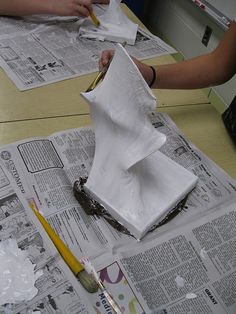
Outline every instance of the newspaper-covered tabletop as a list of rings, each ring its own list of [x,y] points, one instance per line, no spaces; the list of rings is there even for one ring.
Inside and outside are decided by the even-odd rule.
[[[116,230],[100,216],[88,216],[79,205],[74,196],[72,187],[75,180],[88,175],[92,164],[95,148],[93,128],[87,127],[62,131],[51,135],[46,138],[31,138],[0,147],[1,181],[2,187],[7,186],[6,181],[13,180],[17,188],[14,193],[28,203],[33,200],[53,228],[78,259],[87,257],[100,273],[101,279],[111,291],[117,302],[121,304],[125,313],[147,313],[158,308],[159,313],[176,313],[175,307],[182,309],[187,308],[193,303],[195,307],[205,305],[209,313],[217,313],[207,297],[216,301],[218,308],[222,307],[226,313],[232,313],[235,297],[226,294],[226,289],[234,284],[231,278],[227,279],[235,270],[235,253],[233,237],[236,235],[236,231],[233,227],[235,214],[225,215],[215,220],[214,226],[208,219],[207,213],[218,207],[236,199],[236,182],[192,144],[178,129],[171,119],[165,113],[153,113],[150,117],[154,126],[168,137],[160,151],[197,175],[199,179],[197,186],[189,195],[182,210],[167,223],[150,232],[141,242]],[[1,226],[0,231],[0,238],[22,232],[22,241],[27,245],[41,246],[42,240],[37,240],[34,245],[34,238],[41,239],[39,235],[35,236],[24,227],[28,220],[21,206],[21,211],[15,210],[8,216],[3,211],[0,215]],[[102,293],[88,295],[97,313],[113,313]],[[195,227],[195,238],[193,245],[188,238],[193,224],[203,214],[206,223]],[[200,248],[206,251],[215,268],[208,271],[208,264],[200,259]],[[186,284],[179,288],[173,277]],[[39,255],[39,265],[46,264],[46,260]],[[44,285],[50,285],[50,275]],[[28,313],[25,309],[16,313]],[[173,232],[176,228],[182,235]],[[56,313],[51,310],[43,313]],[[184,296],[189,293],[187,300]],[[185,227],[177,229],[180,225]]]
[[[66,18],[45,16],[33,16],[25,18],[2,17],[0,19],[0,26],[1,30],[0,39],[0,65],[15,84],[19,90],[26,90],[86,74],[98,71],[98,61],[102,51],[115,48],[115,43],[107,41],[101,41],[79,37],[79,28],[83,20],[75,17]],[[139,28],[134,46],[126,45],[126,48],[129,54],[139,59],[144,59],[167,54],[175,53],[176,51],[159,38],[148,31]],[[104,12],[104,6],[98,5],[94,9],[98,16]]]

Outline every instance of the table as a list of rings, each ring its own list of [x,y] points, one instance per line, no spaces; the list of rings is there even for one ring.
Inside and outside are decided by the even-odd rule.
[[[204,104],[181,106],[174,106],[166,108],[160,108],[160,111],[167,113],[186,136],[189,139],[204,153],[219,166],[232,177],[236,180],[236,148],[228,133],[227,132],[220,115],[212,105],[208,103],[209,104]]]
[[[19,91],[10,78],[8,78],[4,71],[0,68],[0,122],[16,121],[32,119],[49,118],[53,117],[68,116],[80,114],[89,113],[89,109],[86,102],[80,95],[81,92],[85,91],[95,77],[97,73],[94,73],[73,78],[25,91]],[[208,100],[202,90],[197,90],[193,92],[179,91],[165,91],[159,90],[154,92],[161,106],[167,106],[175,104],[206,103]],[[174,57],[170,55],[163,56],[154,58],[148,60],[147,63],[158,64],[175,63]],[[146,28],[124,4],[123,6],[124,10],[131,20],[137,23],[142,27]]]

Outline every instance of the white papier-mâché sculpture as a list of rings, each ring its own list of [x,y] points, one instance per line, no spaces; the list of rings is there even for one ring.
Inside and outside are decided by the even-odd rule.
[[[100,25],[101,26],[97,27],[92,23],[90,18],[86,19],[82,25],[79,30],[79,36],[87,38],[95,38],[102,41],[107,40],[120,43],[126,42],[127,44],[134,45],[137,33],[138,28],[138,24],[133,23],[123,12],[120,7],[120,0],[110,0],[110,4],[109,4],[108,8],[103,15],[99,16]]]
[[[137,239],[141,239],[152,226],[162,220],[196,185],[197,177],[161,153],[159,149],[165,142],[166,136],[155,129],[151,123],[148,114],[156,109],[156,99],[134,63],[122,46],[118,43],[116,52],[103,81],[93,91],[81,94],[89,102],[95,133],[95,154],[93,164],[84,188],[92,198],[102,204],[114,218],[126,227]]]

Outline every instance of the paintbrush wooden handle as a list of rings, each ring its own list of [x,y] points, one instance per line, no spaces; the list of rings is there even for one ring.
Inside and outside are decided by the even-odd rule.
[[[96,280],[93,275],[90,274],[85,271],[84,267],[71,252],[69,249],[59,237],[46,220],[38,211],[36,208],[34,203],[30,203],[29,205],[40,222],[60,254],[66,263],[74,274],[79,280],[82,285],[88,292],[93,293],[97,292],[98,290],[98,284]]]
[[[92,9],[88,11],[90,12],[89,13],[90,17],[95,25],[98,27],[100,26],[100,22],[94,13]]]
[[[30,204],[31,209],[32,209],[35,214],[50,238],[61,255],[74,274],[77,276],[79,272],[80,272],[85,269],[84,268],[82,264],[75,257],[64,243],[59,237],[46,220],[36,209],[34,205],[35,204]]]

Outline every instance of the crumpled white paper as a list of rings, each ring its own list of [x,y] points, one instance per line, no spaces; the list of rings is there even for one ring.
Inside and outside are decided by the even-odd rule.
[[[161,153],[159,149],[164,143],[166,139],[165,135],[157,131],[151,123],[147,113],[156,109],[156,99],[134,63],[122,46],[117,43],[117,48],[113,59],[102,83],[89,93],[81,94],[89,102],[95,133],[95,154],[93,164],[85,187],[95,200],[101,203],[111,214],[114,218],[120,222],[138,239],[142,238],[153,225],[163,219],[186,195],[196,185],[197,177]]]
[[[38,294],[38,290],[35,286],[36,280],[42,275],[42,271],[35,272],[34,270],[35,266],[31,262],[27,256],[27,253],[18,248],[17,241],[13,239],[9,239],[0,243],[0,305],[8,303],[16,303],[24,301],[29,301]]]
[[[87,38],[95,38],[101,41],[107,40],[120,43],[126,42],[127,44],[134,45],[136,38],[138,28],[138,24],[136,24],[129,20],[120,7],[120,0],[110,0],[110,4],[109,4],[108,8],[104,14],[99,16],[100,25],[101,26],[97,27],[92,23],[90,18],[86,19],[83,23],[79,30],[79,36]]]

